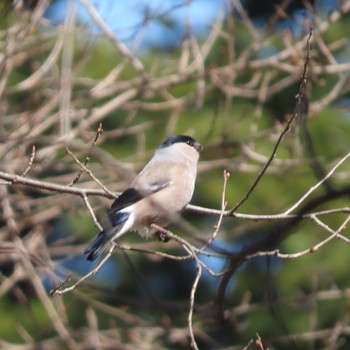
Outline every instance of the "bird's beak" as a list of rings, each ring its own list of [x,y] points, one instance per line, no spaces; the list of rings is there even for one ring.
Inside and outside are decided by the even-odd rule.
[[[203,147],[200,143],[196,142],[194,143],[194,147],[199,153],[203,148]]]

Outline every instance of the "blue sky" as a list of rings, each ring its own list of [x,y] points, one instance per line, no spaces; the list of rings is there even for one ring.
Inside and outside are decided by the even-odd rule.
[[[225,4],[225,0],[192,0],[190,3],[185,0],[141,0],[95,1],[91,0],[90,3],[94,6],[110,29],[114,32],[117,38],[122,41],[130,47],[142,36],[142,48],[148,48],[153,47],[169,49],[175,47],[183,38],[186,32],[186,23],[191,22],[191,32],[200,38],[204,38],[210,30],[212,25],[221,12]],[[59,0],[50,6],[45,15],[52,23],[58,24],[63,22],[70,2],[66,0]],[[89,31],[98,33],[99,29],[92,22],[89,14],[83,5],[78,1],[77,19],[79,23],[89,26]],[[145,22],[145,18],[150,20]]]
[[[192,34],[201,39],[205,38],[215,21],[223,10],[227,10],[227,0],[117,0],[113,1],[107,0],[90,0],[90,4],[94,6],[104,21],[117,37],[121,41],[131,48],[137,43],[139,51],[146,51],[150,48],[173,49],[182,41],[186,34],[186,26],[190,22]],[[278,24],[276,30],[290,30],[298,37],[304,33],[304,18],[311,19],[311,14],[303,10],[298,10],[292,15],[290,20],[286,20]],[[45,17],[55,24],[63,23],[72,0],[57,0],[46,11]],[[90,33],[97,33],[101,31],[92,20],[88,12],[79,0],[74,0],[78,3],[77,21],[86,27]],[[337,8],[338,0],[318,0],[318,7],[322,10],[321,14],[322,18]],[[255,22],[258,27],[264,27],[265,23],[256,19]]]

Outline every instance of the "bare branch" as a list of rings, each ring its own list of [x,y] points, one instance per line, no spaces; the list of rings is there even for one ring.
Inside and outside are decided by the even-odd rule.
[[[90,277],[96,274],[111,256],[116,246],[114,243],[112,243],[107,255],[102,259],[96,267],[88,273],[82,277],[76,282],[70,286],[69,287],[65,287],[66,282],[51,290],[50,294],[54,296],[57,295],[61,295],[72,291],[76,288],[83,282]]]

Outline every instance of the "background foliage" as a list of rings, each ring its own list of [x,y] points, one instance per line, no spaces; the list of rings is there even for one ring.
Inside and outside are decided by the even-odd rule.
[[[348,36],[350,1],[343,1],[337,10],[324,17],[310,4],[305,4],[310,14],[303,22],[304,29],[300,37],[281,29],[280,24],[288,18],[287,1],[277,7],[263,29],[250,19],[239,1],[228,2],[229,13],[217,19],[206,39],[199,41],[188,31],[177,49],[170,51],[154,50],[137,56],[109,32],[90,3],[82,1],[99,27],[100,35],[88,33],[88,28],[76,26],[70,15],[62,26],[55,27],[42,18],[48,3],[40,0],[30,11],[18,7],[9,12],[1,25],[0,40],[0,112],[0,203],[0,311],[2,316],[0,346],[7,349],[87,349],[152,349],[197,347],[203,349],[347,349],[349,342],[349,276],[347,262],[350,256],[347,224],[349,219],[349,70],[349,41]],[[168,228],[195,249],[213,239],[205,254],[185,251],[183,244],[175,239],[163,244],[155,238],[144,241],[133,233],[126,235],[98,273],[63,295],[50,296],[49,292],[65,280],[62,290],[96,267],[81,256],[85,246],[97,233],[93,213],[102,220],[113,196],[121,192],[151,156],[155,148],[168,136],[177,133],[190,134],[203,144],[195,195],[181,225]],[[279,138],[292,119],[292,126],[284,136],[271,163],[243,206],[230,211],[247,193],[270,158]],[[198,259],[221,276],[211,276],[204,268],[197,287],[194,283],[198,271]],[[195,292],[193,318],[188,322],[191,296]],[[231,173],[224,192],[224,169]],[[309,190],[311,195],[298,202]],[[104,133],[97,133],[101,122]]]

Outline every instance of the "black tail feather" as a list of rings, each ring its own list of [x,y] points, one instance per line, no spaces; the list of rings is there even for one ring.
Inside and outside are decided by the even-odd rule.
[[[84,254],[85,255],[87,255],[87,260],[92,261],[94,261],[105,249],[110,242],[110,236],[109,238],[105,231],[102,231],[92,243],[85,249]]]
[[[100,232],[96,239],[84,250],[84,255],[87,255],[87,260],[92,261],[96,259],[106,248],[110,242],[114,239],[116,234],[121,230],[124,224],[130,216],[130,212],[119,212],[110,214],[110,220],[113,227],[111,227]]]

